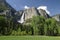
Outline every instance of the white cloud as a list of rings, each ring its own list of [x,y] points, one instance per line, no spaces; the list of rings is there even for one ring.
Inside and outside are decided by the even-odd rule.
[[[24,9],[29,9],[31,7],[25,6]]]
[[[36,9],[40,10],[38,9],[42,9],[46,11],[48,15],[49,14],[51,13],[47,10],[47,6],[40,6]]]
[[[41,9],[46,10],[47,8],[47,6],[40,6],[36,9]]]

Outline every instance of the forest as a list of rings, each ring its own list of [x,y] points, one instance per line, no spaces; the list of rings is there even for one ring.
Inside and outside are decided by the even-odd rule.
[[[49,18],[47,19],[41,16],[33,16],[33,18],[26,20],[24,24],[22,24],[12,21],[12,16],[11,18],[7,20],[5,16],[3,15],[1,15],[0,18],[0,35],[7,35],[5,36],[10,35],[21,35],[19,36],[24,35],[40,35],[53,36],[59,36],[60,34],[60,32],[59,27],[60,29],[59,25],[60,25],[55,19],[51,18]]]

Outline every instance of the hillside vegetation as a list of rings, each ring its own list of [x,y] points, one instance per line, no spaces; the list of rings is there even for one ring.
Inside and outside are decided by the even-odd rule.
[[[7,7],[0,4],[0,12],[4,12],[2,11],[9,9]]]
[[[59,30],[60,32],[59,28],[60,28],[56,20],[51,18],[47,19],[43,18],[45,17],[39,16],[34,16],[33,18],[29,19],[24,23],[26,24],[21,24],[13,22],[11,17],[9,20],[5,19],[5,17],[4,16],[0,16],[0,35],[45,35],[54,36],[58,36],[60,34]]]

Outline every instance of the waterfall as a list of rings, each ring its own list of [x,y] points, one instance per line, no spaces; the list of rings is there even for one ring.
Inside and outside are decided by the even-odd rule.
[[[23,13],[20,20],[17,21],[22,24],[24,21],[24,13]]]

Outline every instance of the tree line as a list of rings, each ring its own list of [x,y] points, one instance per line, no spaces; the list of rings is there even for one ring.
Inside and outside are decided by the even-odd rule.
[[[59,34],[60,31],[59,30],[60,26],[59,28],[59,23],[54,19],[53,18],[49,18],[47,19],[41,16],[34,16],[33,18],[26,20],[24,24],[22,24],[12,21],[12,19],[11,17],[8,21],[5,17],[6,16],[0,16],[0,35],[40,35],[53,36],[59,36],[60,32]]]

